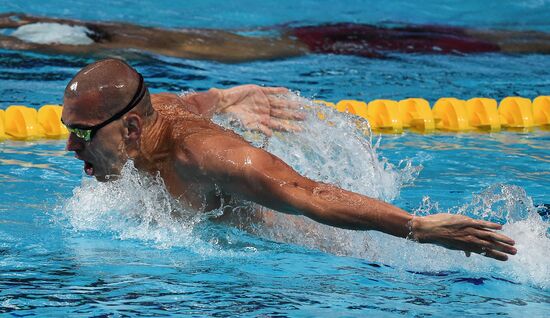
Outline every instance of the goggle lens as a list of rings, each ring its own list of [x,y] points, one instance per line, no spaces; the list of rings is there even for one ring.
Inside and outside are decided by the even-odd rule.
[[[67,127],[68,131],[75,134],[77,137],[82,139],[86,141],[90,141],[91,139],[91,132],[92,130],[81,129],[77,128],[73,128]]]

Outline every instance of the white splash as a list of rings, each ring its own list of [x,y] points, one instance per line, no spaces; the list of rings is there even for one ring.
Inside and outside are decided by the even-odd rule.
[[[40,22],[38,23],[32,23],[18,27],[11,35],[23,41],[41,44],[56,44],[79,45],[88,45],[95,42],[87,35],[92,32],[84,26],[73,26],[65,24]]]
[[[523,188],[517,186],[500,184],[492,186],[474,197],[470,203],[455,208],[451,211],[442,211],[438,209],[438,204],[430,201],[429,197],[424,198],[424,202],[417,210],[417,215],[426,215],[440,212],[444,212],[467,215],[479,219],[498,221],[505,224],[501,233],[511,237],[515,240],[518,253],[510,257],[507,262],[500,262],[475,254],[468,258],[461,252],[448,250],[434,245],[421,244],[396,238],[381,233],[371,232],[370,250],[366,258],[406,270],[425,271],[456,270],[463,270],[488,276],[493,274],[500,277],[505,277],[518,282],[531,284],[543,288],[550,288],[550,238],[548,234],[549,223],[541,218]]]
[[[226,257],[250,254],[256,250],[247,243],[237,242],[233,244],[235,233],[221,233],[213,230],[213,224],[204,221],[213,216],[223,214],[220,210],[211,211],[207,213],[197,213],[172,198],[159,175],[155,177],[139,172],[134,166],[130,160],[123,168],[119,177],[115,180],[101,183],[92,178],[84,178],[81,185],[73,190],[73,196],[66,201],[58,210],[61,220],[69,224],[71,230],[79,232],[88,231],[98,231],[106,233],[111,233],[114,237],[122,240],[133,239],[144,241],[157,248],[183,247],[194,253],[205,256]],[[205,225],[209,230],[204,230]]]
[[[119,179],[101,184],[92,178],[84,178],[80,187],[73,190],[73,196],[63,205],[63,212],[74,229],[78,231],[89,230],[98,230],[114,232],[120,239],[136,239],[151,240],[157,243],[161,247],[167,247],[177,244],[177,240],[191,239],[192,224],[181,222],[174,222],[171,213],[185,212],[182,207],[175,202],[168,193],[161,179],[143,175],[134,168],[132,162],[128,162],[123,169]]]

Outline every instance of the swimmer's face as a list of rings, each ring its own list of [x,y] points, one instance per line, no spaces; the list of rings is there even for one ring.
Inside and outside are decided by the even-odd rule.
[[[77,159],[84,161],[84,170],[87,175],[96,177],[97,181],[106,181],[114,179],[119,175],[123,166],[128,159],[125,147],[125,130],[124,119],[122,118],[112,122],[96,131],[91,140],[87,141],[79,137],[74,133],[70,133],[66,147],[67,151],[74,151]],[[91,95],[90,97],[74,99],[65,99],[63,108],[62,119],[64,123],[70,126],[75,125],[87,127],[91,127],[105,120],[105,116],[93,111],[95,103],[100,102]]]

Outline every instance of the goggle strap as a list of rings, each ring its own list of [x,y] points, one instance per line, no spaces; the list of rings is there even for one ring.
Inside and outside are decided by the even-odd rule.
[[[126,107],[105,121],[97,125],[90,127],[86,127],[78,125],[66,125],[61,118],[61,121],[68,129],[73,131],[76,135],[76,129],[83,131],[88,131],[89,137],[88,141],[92,139],[95,132],[105,126],[114,121],[119,119],[137,105],[141,100],[145,94],[146,90],[144,87],[144,81],[142,75],[138,72],[139,79],[139,83],[138,88],[135,94],[132,99]]]
[[[138,73],[140,80],[139,84],[138,89],[129,104],[123,109],[114,115],[109,119],[97,125],[86,128],[92,131],[91,137],[93,137],[93,133],[98,130],[112,122],[119,119],[133,108],[138,104],[145,94],[145,89],[143,89],[144,83],[143,77]]]

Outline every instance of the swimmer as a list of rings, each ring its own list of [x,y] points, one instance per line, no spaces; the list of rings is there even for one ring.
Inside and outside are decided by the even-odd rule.
[[[451,249],[480,254],[502,261],[517,253],[512,239],[494,231],[501,229],[501,225],[460,215],[438,214],[421,217],[412,215],[393,205],[339,188],[333,185],[314,181],[302,176],[280,159],[266,151],[252,146],[240,136],[211,122],[208,117],[215,109],[254,104],[259,93],[251,93],[251,86],[227,90],[212,90],[182,97],[171,94],[150,95],[141,75],[121,59],[105,59],[86,66],[69,82],[65,90],[62,120],[70,132],[67,142],[67,150],[75,152],[75,157],[83,161],[85,173],[101,181],[116,179],[125,163],[131,159],[136,169],[161,177],[172,196],[186,206],[194,208],[198,213],[220,208],[223,202],[251,201],[275,211],[293,215],[302,215],[321,223],[340,228],[356,230],[375,230],[403,238],[410,238],[422,243],[436,244]],[[285,88],[266,88],[268,94],[285,92]]]
[[[8,13],[0,15],[0,49],[28,50],[56,54],[103,56],[116,55],[128,58],[135,57],[134,50],[182,58],[212,60],[224,62],[237,62],[278,59],[300,56],[312,53],[321,54],[340,54],[367,57],[383,57],[390,53],[466,54],[473,53],[497,52],[512,53],[550,53],[550,34],[532,31],[512,31],[473,29],[428,25],[408,25],[392,27],[384,27],[364,24],[344,23],[295,27],[272,27],[279,35],[268,37],[247,37],[228,31],[209,29],[164,29],[117,22],[88,22],[75,20],[32,16],[21,14]]]

